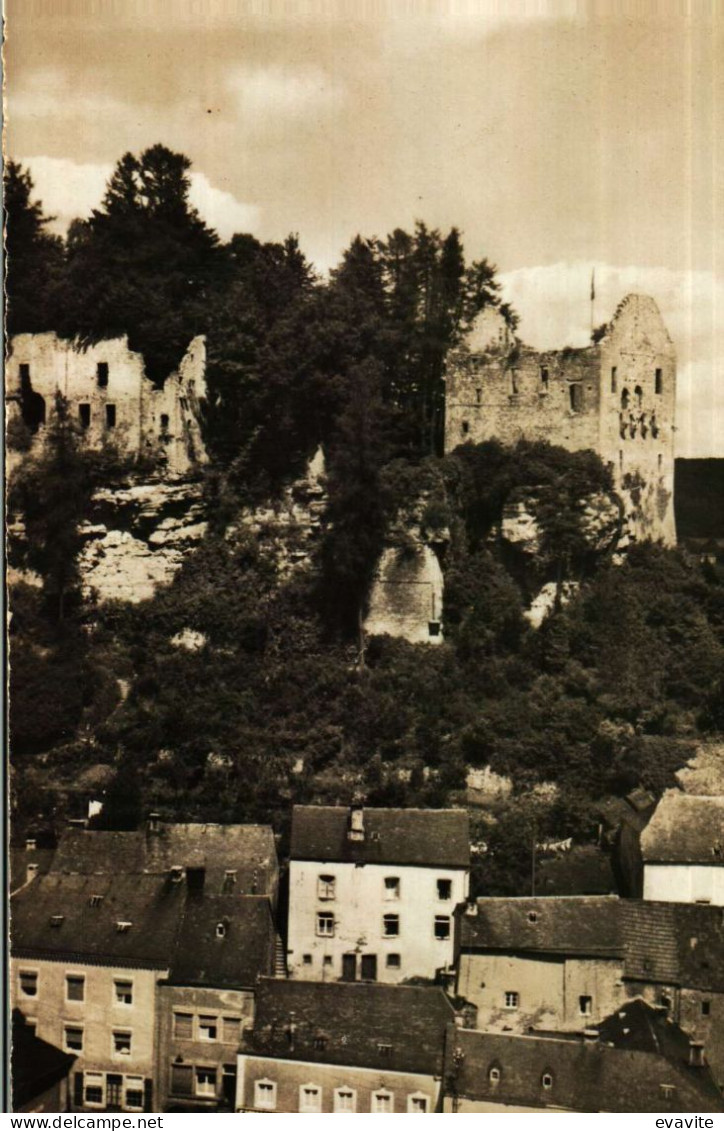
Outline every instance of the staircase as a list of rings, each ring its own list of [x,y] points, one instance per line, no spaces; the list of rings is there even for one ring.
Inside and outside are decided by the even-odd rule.
[[[274,967],[274,977],[279,978],[287,978],[288,974],[286,960],[286,950],[281,936],[277,934],[275,940]]]

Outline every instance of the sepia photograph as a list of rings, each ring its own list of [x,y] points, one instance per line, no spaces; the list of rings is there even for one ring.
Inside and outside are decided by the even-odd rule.
[[[704,0],[5,0],[3,145],[6,648],[7,1112],[73,1117],[63,1127],[174,1127],[173,1114],[367,1114],[658,1113],[669,1123],[724,1111],[724,7]]]

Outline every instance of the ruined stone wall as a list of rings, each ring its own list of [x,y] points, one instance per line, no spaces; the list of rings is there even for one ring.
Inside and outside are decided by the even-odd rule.
[[[376,570],[370,594],[368,612],[363,625],[366,635],[389,635],[405,639],[412,643],[442,643],[441,621],[443,601],[443,575],[437,556],[430,545],[420,544],[409,547],[390,546],[383,551]]]
[[[87,445],[96,450],[109,443],[126,454],[155,456],[168,473],[181,476],[206,459],[200,431],[200,401],[205,397],[205,338],[194,338],[177,371],[169,375],[162,388],[156,388],[145,375],[142,355],[129,349],[126,337],[102,341],[85,349],[52,333],[16,335],[10,342],[6,368],[6,391],[9,421],[22,418],[31,430],[34,448],[41,446],[54,410],[56,392],[60,392],[69,402],[71,415]]]
[[[616,484],[627,506],[630,525],[638,538],[662,539],[666,544],[675,544],[676,538],[673,501],[676,379],[676,361],[674,348],[655,302],[647,296],[629,295],[621,304],[600,344],[601,362],[601,422],[598,449],[601,458],[611,466]]]

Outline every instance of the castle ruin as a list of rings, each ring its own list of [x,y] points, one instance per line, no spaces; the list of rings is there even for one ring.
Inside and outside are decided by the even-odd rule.
[[[55,406],[56,394],[60,393],[68,402],[70,413],[86,446],[95,451],[110,443],[122,454],[152,458],[169,477],[184,476],[207,459],[200,428],[200,403],[206,395],[205,370],[205,339],[201,336],[193,338],[177,369],[166,378],[161,388],[146,377],[142,355],[129,349],[126,336],[99,342],[86,348],[51,333],[19,334],[10,339],[6,367],[6,398],[9,429],[14,420],[22,421],[31,436],[31,450],[42,446]]]
[[[500,312],[488,309],[481,313],[461,347],[449,358],[447,367],[445,453],[466,442],[479,443],[493,438],[510,445],[521,439],[547,441],[573,451],[591,448],[612,471],[614,485],[625,507],[629,533],[638,540],[660,540],[669,546],[676,542],[673,489],[676,382],[675,349],[653,298],[632,293],[623,300],[597,342],[587,347],[538,352],[514,339]]]

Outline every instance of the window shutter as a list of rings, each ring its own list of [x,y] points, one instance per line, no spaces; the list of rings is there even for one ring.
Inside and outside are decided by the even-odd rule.
[[[144,1112],[153,1112],[154,1110],[152,1102],[153,1084],[152,1079],[144,1079]]]
[[[78,1108],[83,1106],[83,1089],[84,1083],[82,1070],[74,1073],[73,1088],[73,1103],[74,1107]]]
[[[191,1065],[174,1065],[172,1067],[172,1090],[175,1094],[188,1095],[192,1095],[193,1085],[193,1074]]]

